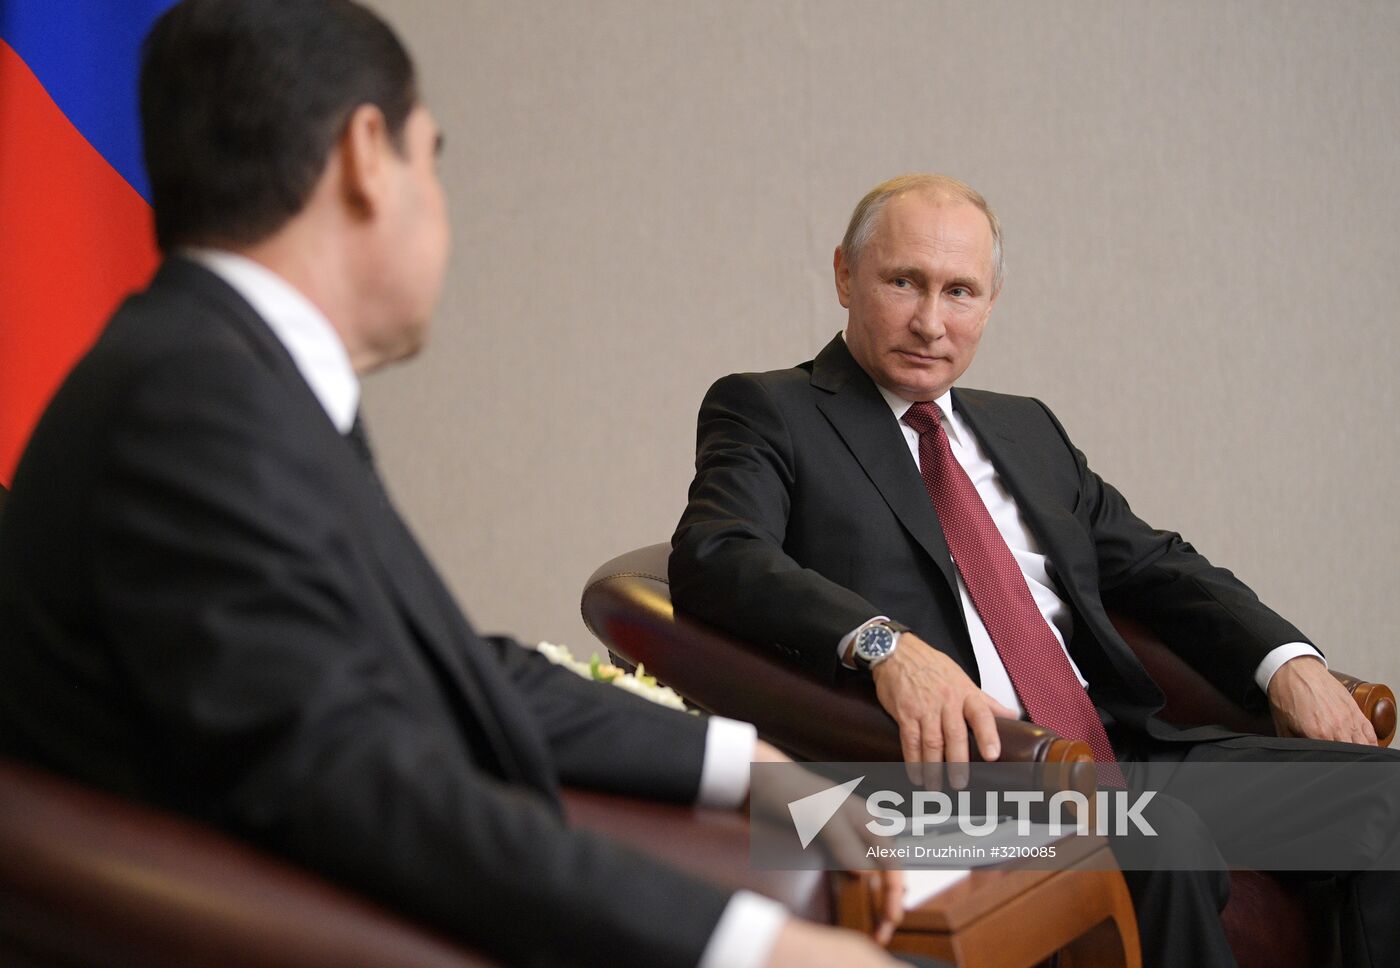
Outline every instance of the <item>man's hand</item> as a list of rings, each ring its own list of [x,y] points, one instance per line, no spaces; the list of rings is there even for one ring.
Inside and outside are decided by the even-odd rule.
[[[970,759],[968,732],[970,727],[984,761],[998,760],[1000,749],[995,717],[1015,718],[1015,713],[981,690],[952,659],[934,649],[908,631],[901,636],[895,654],[872,669],[878,700],[899,726],[903,754],[915,782],[923,781],[919,764],[936,762],[965,763]]]
[[[882,838],[870,833],[866,825],[869,819],[859,807],[857,800],[847,800],[822,830],[818,838],[837,862],[852,872],[868,870],[867,851],[870,846],[891,846]],[[760,801],[749,799],[752,813],[780,823],[788,822],[787,803],[829,787],[827,780],[809,772],[793,770],[787,777],[787,789],[767,791],[769,796]],[[899,869],[882,869],[873,872],[880,880],[881,913],[874,937],[880,945],[888,945],[904,914],[904,886],[903,871]],[[788,756],[766,742],[757,740],[752,757],[753,763],[793,763]]]
[[[790,918],[782,928],[766,963],[766,968],[823,968],[894,968],[898,963],[881,948],[862,935],[852,931],[834,928]]]
[[[1373,726],[1362,713],[1347,689],[1329,672],[1321,661],[1312,656],[1300,656],[1290,660],[1280,667],[1269,682],[1268,695],[1276,730],[1280,736],[1294,736],[1376,746],[1378,742]]]

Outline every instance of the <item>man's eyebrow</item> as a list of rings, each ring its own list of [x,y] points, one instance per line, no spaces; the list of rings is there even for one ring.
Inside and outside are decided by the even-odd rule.
[[[948,286],[953,287],[961,287],[969,289],[975,292],[979,292],[983,289],[977,279],[970,277],[963,277],[959,276],[949,280]]]
[[[925,279],[925,272],[917,266],[907,265],[905,266],[896,266],[891,268],[886,271],[887,278],[906,277],[921,280]]]

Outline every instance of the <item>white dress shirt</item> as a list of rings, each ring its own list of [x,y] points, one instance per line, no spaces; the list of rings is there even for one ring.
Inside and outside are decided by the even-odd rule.
[[[326,316],[301,292],[270,269],[246,257],[228,251],[205,248],[185,248],[179,254],[209,269],[242,296],[266,323],[285,348],[337,430],[344,434],[351,430],[359,404],[360,387],[343,341]],[[789,914],[780,903],[748,891],[739,891],[732,897],[706,947],[698,968],[761,968]],[[747,794],[756,734],[753,725],[712,715],[707,722],[707,734],[697,801],[702,805],[733,809],[741,805]]]
[[[223,250],[204,248],[185,248],[179,254],[200,264],[218,276],[242,296],[265,322],[288,351],[302,376],[339,432],[345,435],[351,428],[359,405],[360,387],[344,343],[325,315],[305,295],[276,273],[249,258]]]
[[[975,435],[953,406],[951,389],[934,401],[942,413],[942,421],[953,455],[967,473],[1022,572],[1034,600],[1067,657],[1078,680],[1087,688],[1088,684],[1064,645],[1074,634],[1070,609],[1054,587],[1054,566],[1046,557]],[[983,690],[1024,718],[1024,711],[1004,665],[970,597],[961,574],[955,569],[956,584]],[[1255,681],[1265,692],[1274,673],[1288,660],[1304,654],[1323,658],[1312,646],[1302,642],[1282,645],[1269,652],[1256,670]],[[915,465],[919,465],[919,433],[901,419],[912,403],[877,385],[903,435]],[[838,644],[838,653],[843,659],[859,627],[844,636]],[[871,619],[889,619],[886,615]]]

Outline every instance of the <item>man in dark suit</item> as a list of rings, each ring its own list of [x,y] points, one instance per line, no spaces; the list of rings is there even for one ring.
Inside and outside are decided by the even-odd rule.
[[[1109,781],[1119,780],[1119,760],[1225,761],[1300,755],[1397,761],[1390,751],[1374,751],[1375,733],[1306,638],[1225,569],[1213,565],[1175,534],[1154,530],[1134,515],[1118,491],[1095,475],[1048,408],[1037,400],[953,387],[970,363],[1003,282],[1000,225],[980,194],[950,177],[916,174],[878,185],[858,205],[834,260],[837,295],[848,312],[848,326],[811,361],[789,370],[731,375],[713,384],[700,410],[696,476],[673,542],[670,576],[677,606],[749,640],[769,643],[822,675],[871,675],[881,704],[898,723],[906,762],[966,762],[972,741],[988,761],[999,756],[994,717],[1025,717],[1088,742]],[[1273,740],[1269,749],[1215,727],[1178,731],[1155,717],[1164,697],[1109,622],[1105,608],[1117,608],[1145,622],[1228,695],[1256,708],[1267,702],[1284,733],[1319,741]],[[1207,874],[1160,877],[1130,871],[1149,964],[1233,964],[1213,909],[1224,903],[1223,878]],[[1384,906],[1398,900],[1394,875],[1385,876],[1380,905],[1362,906],[1363,936],[1381,964],[1396,948]]]
[[[442,140],[418,93],[409,56],[383,21],[350,0],[188,0],[163,16],[146,43],[141,102],[158,241],[168,257],[148,289],[127,301],[55,397],[20,464],[0,528],[0,752],[217,825],[337,879],[514,964],[580,965],[893,964],[875,944],[852,933],[798,922],[761,897],[717,889],[564,823],[557,793],[561,783],[669,800],[738,804],[746,795],[749,759],[782,758],[743,724],[679,714],[580,679],[512,641],[475,633],[381,489],[358,415],[359,376],[418,350],[447,265],[448,225],[435,159]]]

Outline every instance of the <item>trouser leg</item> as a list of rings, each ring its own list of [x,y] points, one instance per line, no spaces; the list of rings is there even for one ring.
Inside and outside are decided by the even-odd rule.
[[[1369,871],[1355,874],[1343,880],[1342,944],[1344,965],[1366,968],[1392,968],[1400,964],[1400,871]]]
[[[1400,968],[1400,871],[1389,869],[1400,865],[1400,751],[1313,740],[1261,737],[1199,744],[1185,757],[1185,763],[1240,763],[1241,769],[1230,772],[1229,797],[1215,795],[1189,798],[1215,832],[1228,858],[1237,850],[1247,855],[1273,846],[1280,860],[1268,869],[1286,868],[1289,857],[1336,857],[1335,873],[1341,892],[1341,935],[1344,964],[1351,968]],[[1276,764],[1277,771],[1256,769],[1258,764]]]
[[[1221,871],[1125,870],[1123,874],[1134,903],[1141,943],[1144,968],[1235,968],[1236,962],[1225,936],[1219,913],[1228,897],[1228,875]]]
[[[1204,825],[1189,806],[1166,796],[1157,796],[1143,814],[1157,835],[1149,837],[1137,832],[1109,838],[1134,903],[1141,943],[1144,968],[1235,968],[1236,962],[1225,935],[1219,915],[1229,898],[1229,874]]]

